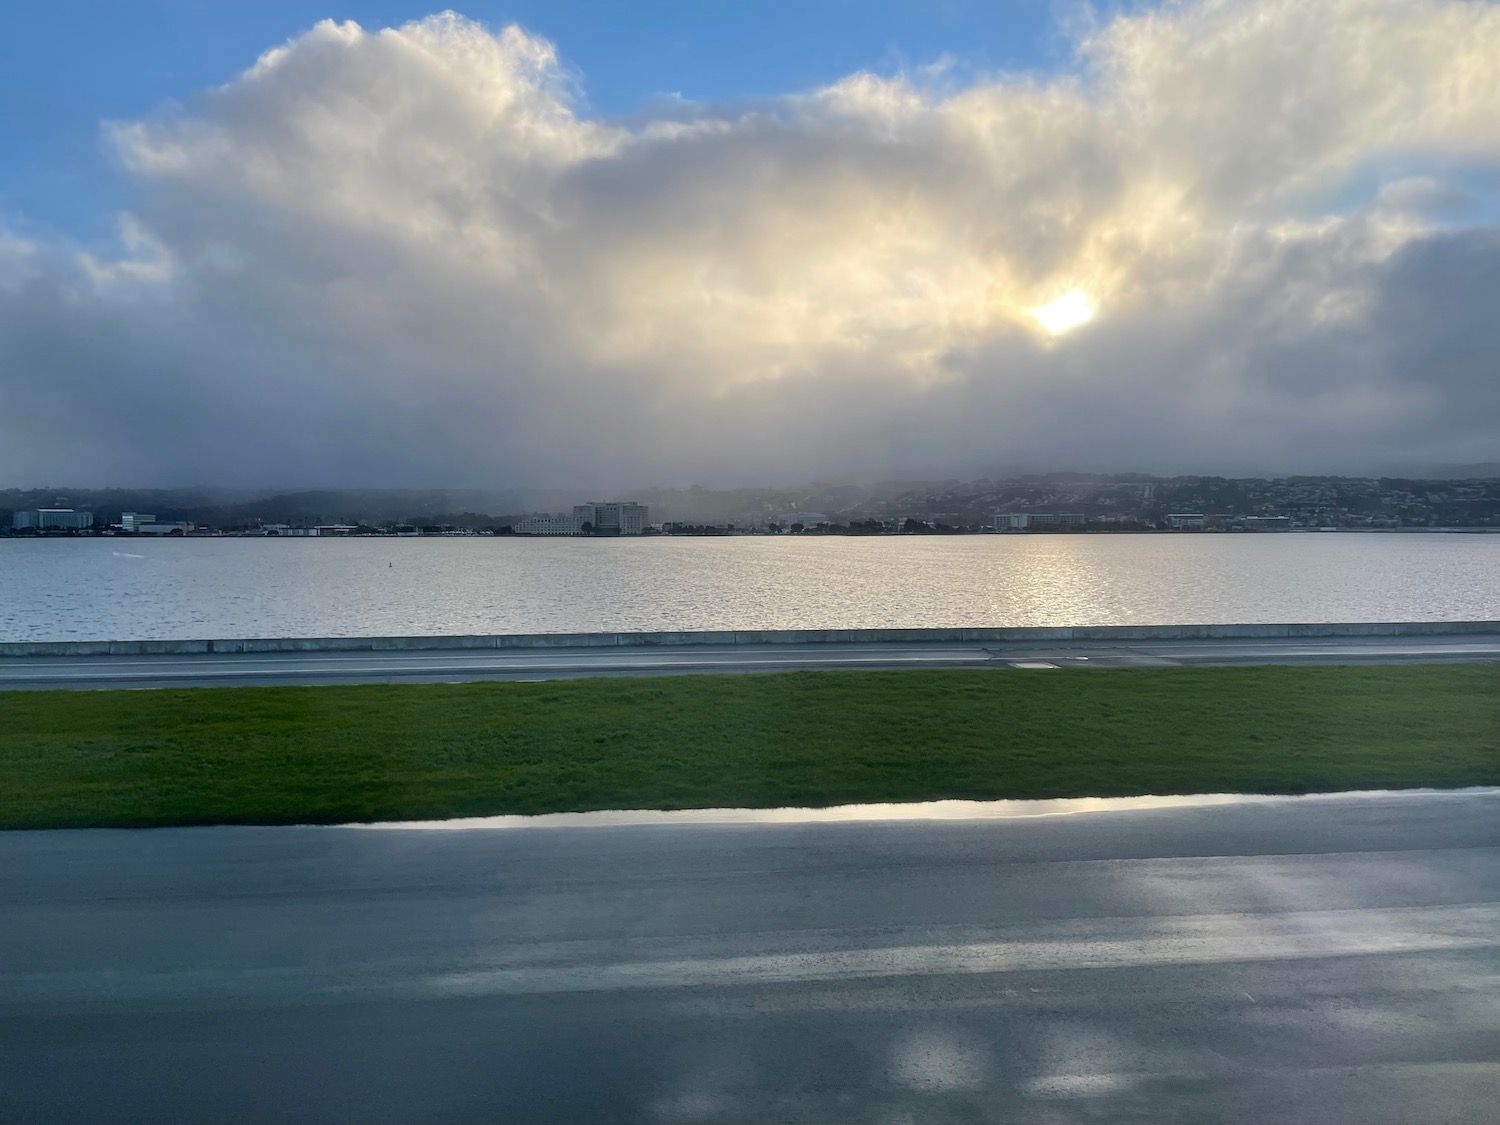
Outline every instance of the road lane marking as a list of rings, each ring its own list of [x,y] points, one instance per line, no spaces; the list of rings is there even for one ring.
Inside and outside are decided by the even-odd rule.
[[[1424,659],[1500,659],[1500,646],[1472,643],[1397,647],[1378,646],[1150,645],[1119,646],[1118,650],[1092,650],[1092,657],[1045,653],[1017,654],[991,648],[880,651],[880,646],[791,647],[787,650],[721,647],[665,653],[622,648],[553,652],[542,658],[520,653],[478,649],[455,662],[452,651],[423,654],[403,653],[398,664],[381,663],[391,657],[375,653],[310,655],[298,652],[253,658],[212,655],[179,660],[156,660],[125,657],[86,661],[26,662],[10,669],[0,659],[0,687],[114,685],[118,684],[275,679],[293,682],[340,678],[356,682],[375,677],[462,676],[474,679],[532,676],[563,678],[602,673],[690,673],[696,671],[886,667],[980,667],[999,664],[1028,669],[1057,668],[1060,661],[1093,662],[1157,663],[1230,661],[1245,664],[1292,663],[1301,658],[1420,662]]]

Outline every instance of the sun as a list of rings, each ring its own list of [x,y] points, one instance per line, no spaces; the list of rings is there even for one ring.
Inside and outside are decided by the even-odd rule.
[[[1085,291],[1074,289],[1048,304],[1028,309],[1028,313],[1037,320],[1046,331],[1053,335],[1062,335],[1092,320],[1097,312],[1097,306]]]

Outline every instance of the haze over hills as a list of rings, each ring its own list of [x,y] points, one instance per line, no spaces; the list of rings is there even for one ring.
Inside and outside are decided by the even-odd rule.
[[[1446,464],[1426,465],[1415,468],[1410,467],[1400,472],[1392,472],[1386,475],[1418,479],[1441,480],[1484,479],[1500,478],[1500,461],[1490,461],[1481,463],[1461,464]]]
[[[364,490],[82,489],[0,490],[0,527],[8,526],[10,511],[55,505],[90,509],[102,525],[118,523],[123,511],[145,511],[165,521],[185,520],[206,527],[231,529],[270,524],[444,525],[485,529],[509,526],[533,511],[565,511],[586,499],[632,499],[648,505],[653,521],[755,528],[772,522],[839,525],[875,520],[896,527],[909,518],[958,529],[990,526],[996,513],[1073,512],[1086,516],[1095,526],[1153,527],[1171,512],[1282,515],[1306,525],[1373,526],[1500,526],[1500,475],[1444,479],[1337,477],[1240,478],[1058,472],[997,479],[842,483],[814,482],[794,487],[631,489],[607,496],[568,490]]]

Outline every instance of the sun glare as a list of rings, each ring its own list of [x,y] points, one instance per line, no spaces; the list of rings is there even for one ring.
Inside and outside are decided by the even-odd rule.
[[[1079,289],[1074,289],[1049,304],[1029,309],[1029,314],[1037,320],[1046,331],[1054,335],[1061,335],[1090,321],[1096,315],[1097,307],[1087,294]]]

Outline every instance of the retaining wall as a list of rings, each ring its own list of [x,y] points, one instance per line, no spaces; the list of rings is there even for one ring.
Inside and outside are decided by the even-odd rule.
[[[0,656],[70,656],[351,651],[572,648],[699,645],[749,645],[813,643],[946,642],[1117,642],[1139,640],[1245,639],[1500,634],[1500,621],[1323,623],[895,629],[704,631],[438,636],[21,642],[0,642]]]

